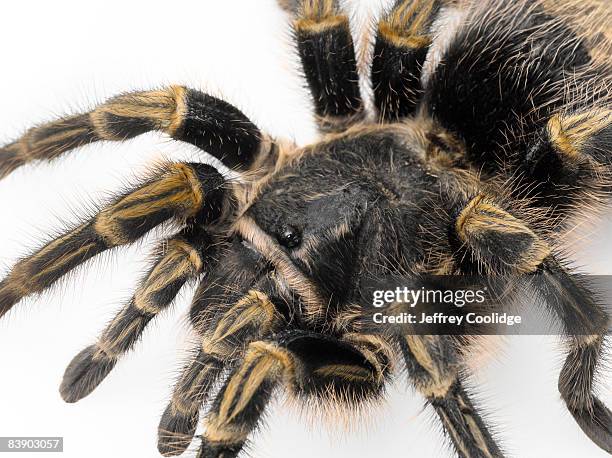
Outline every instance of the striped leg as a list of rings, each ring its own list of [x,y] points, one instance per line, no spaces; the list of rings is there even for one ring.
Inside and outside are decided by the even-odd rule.
[[[238,456],[248,437],[256,428],[275,388],[279,385],[287,371],[291,371],[293,357],[288,351],[272,343],[258,341],[250,344],[242,364],[234,370],[217,396],[210,411],[207,415],[205,421],[206,430],[203,436],[198,458],[232,458]]]
[[[203,271],[205,252],[209,249],[211,241],[206,233],[189,229],[163,243],[156,261],[145,277],[131,300],[117,315],[103,332],[97,342],[81,351],[72,361],[66,370],[60,389],[60,393],[66,402],[76,402],[91,393],[111,371],[119,359],[135,345],[148,325],[156,316],[170,305],[183,285],[188,281],[194,279]]]
[[[459,211],[454,224],[455,235],[462,248],[469,250],[469,256],[462,256],[462,268],[468,272],[478,272],[477,267],[490,274],[520,275],[533,273],[550,254],[550,246],[529,227],[527,223],[514,216],[502,208],[500,204],[492,197],[484,193],[478,195],[472,199]]]
[[[486,425],[474,407],[459,379],[458,373],[459,367],[453,343],[448,336],[405,336],[400,342],[410,377],[417,390],[423,394],[439,416],[445,430],[454,446],[456,451],[461,458],[486,458],[503,457],[502,452],[496,444]]]
[[[294,25],[297,45],[303,68],[313,98],[318,124],[322,131],[339,131],[362,119],[364,115],[363,105],[359,89],[359,84],[354,47],[349,25],[348,17],[339,11],[337,0],[302,0]]]
[[[224,313],[221,313],[204,337],[202,347],[194,360],[185,370],[175,386],[171,401],[167,407],[160,422],[158,436],[158,449],[163,456],[171,456],[183,453],[191,441],[195,430],[201,406],[224,368],[230,368],[243,357],[247,347],[251,342],[265,337],[279,328],[284,320],[268,297],[263,293],[255,290],[251,290]]]
[[[391,10],[379,21],[374,50],[371,72],[375,103],[381,121],[394,121],[414,114],[423,91],[421,83],[421,72],[432,39],[430,30],[442,4],[442,0],[397,0]]]
[[[598,368],[605,349],[603,335],[594,335],[590,336],[578,336],[569,340],[569,350],[563,367],[560,373],[558,387],[568,409],[585,434],[596,444],[608,453],[612,455],[612,414],[609,408],[602,403],[593,393],[594,384]]]
[[[593,395],[593,383],[602,348],[603,335],[608,331],[610,315],[595,299],[584,279],[570,273],[556,259],[547,243],[541,239],[524,223],[500,208],[486,196],[480,195],[471,200],[457,216],[455,227],[458,237],[489,272],[523,274],[529,274],[535,291],[540,295],[551,312],[558,317],[570,339],[570,347],[566,362],[560,374],[559,389],[570,411],[586,434],[598,445],[606,451],[612,452],[612,415],[607,407]]]
[[[125,93],[112,98],[88,112],[53,121],[28,130],[22,137],[0,149],[0,178],[26,163],[37,160],[51,160],[74,148],[97,141],[124,141],[149,131],[162,131],[174,139],[187,142],[205,150],[221,160],[230,168],[247,168],[257,160],[261,153],[265,155],[270,147],[269,141],[265,141],[259,129],[239,110],[226,102],[196,90],[180,86],[171,86],[163,89]]]
[[[594,383],[601,358],[605,350],[603,343],[605,334],[609,331],[610,316],[596,301],[588,286],[579,276],[570,274],[555,259],[551,258],[544,263],[540,272],[533,276],[535,290],[541,295],[551,312],[559,318],[569,336],[567,357],[559,378],[559,390],[568,408],[581,428],[592,441],[608,453],[612,453],[612,412],[593,393]]]
[[[582,202],[589,206],[596,198],[605,199],[610,189],[612,157],[612,110],[603,108],[574,113],[562,113],[553,115],[528,149],[519,168],[520,175],[531,181],[534,196],[546,207],[554,207],[557,212],[577,207]]]
[[[0,317],[25,296],[41,292],[50,286],[67,273],[94,256],[108,249],[134,242],[154,227],[169,219],[181,221],[195,218],[201,223],[210,222],[220,215],[224,202],[224,191],[220,188],[225,179],[210,165],[177,163],[166,165],[152,178],[130,192],[119,197],[92,218],[50,242],[34,253],[18,262],[5,279],[0,282]]]
[[[187,448],[191,442],[196,428],[200,409],[210,391],[214,386],[225,367],[226,363],[216,356],[207,353],[200,349],[194,359],[183,371],[175,386],[171,401],[166,408],[162,416],[158,429],[158,451],[164,456],[173,456],[182,454]]]
[[[206,429],[202,441],[199,458],[232,458],[238,455],[251,434],[259,425],[263,412],[275,389],[281,384],[299,398],[314,397],[320,399],[322,408],[354,408],[361,402],[381,396],[385,377],[389,374],[391,352],[390,346],[377,336],[349,335],[347,340],[341,340],[325,335],[305,331],[291,330],[277,336],[274,341],[257,341],[250,344],[241,365],[235,368],[216,398],[205,420]]]

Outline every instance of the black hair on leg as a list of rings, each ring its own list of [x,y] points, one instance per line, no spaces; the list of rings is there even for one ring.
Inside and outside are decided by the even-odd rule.
[[[392,9],[383,16],[378,25],[371,68],[371,76],[374,93],[374,102],[381,121],[394,121],[414,114],[423,92],[421,81],[421,71],[427,55],[432,39],[430,28],[439,11],[442,2],[438,0],[397,0]]]
[[[224,369],[226,364],[218,355],[212,355],[200,350],[193,361],[185,368],[174,388],[172,398],[161,417],[158,429],[158,451],[164,456],[174,456],[182,454],[187,448],[191,442],[198,422],[200,409],[210,391]]]
[[[195,430],[200,409],[223,370],[230,370],[243,358],[249,343],[264,338],[281,327],[283,318],[266,294],[255,289],[251,289],[225,311],[217,310],[214,321],[208,323],[208,329],[204,334],[200,351],[192,363],[186,368],[175,386],[172,398],[160,422],[158,438],[158,449],[165,457],[180,454],[187,448]],[[259,283],[256,287],[263,286]]]
[[[424,395],[439,416],[443,426],[457,453],[462,458],[503,458],[503,453],[496,443],[487,426],[469,398],[459,378],[459,364],[453,342],[449,336],[405,336],[399,340],[411,381],[419,392]]]
[[[15,264],[8,276],[0,282],[0,317],[24,297],[43,291],[76,267],[106,250],[135,242],[151,229],[170,219],[180,222],[194,219],[203,224],[210,223],[220,216],[226,200],[225,192],[221,187],[225,181],[221,174],[211,166],[203,164],[173,163],[166,165],[150,180],[115,199],[92,218],[48,243],[37,251]]]
[[[355,53],[348,17],[339,10],[338,0],[302,0],[294,25],[297,45],[303,68],[313,100],[318,123],[322,131],[339,131],[362,119],[364,114],[360,92]]]
[[[560,321],[569,337],[566,361],[560,373],[558,387],[568,409],[582,429],[592,441],[608,453],[612,453],[612,412],[593,393],[598,368],[605,352],[604,337],[609,332],[610,316],[598,302],[586,279],[576,274],[572,274],[552,255],[542,265],[540,270],[531,277],[534,289],[540,296],[551,313]]]
[[[523,160],[518,167],[519,174],[526,182],[523,186],[531,186],[534,201],[543,206],[553,207],[556,214],[564,214],[574,209],[579,209],[584,204],[591,205],[593,201],[604,201],[611,188],[612,176],[610,167],[612,163],[612,110],[605,108],[594,108],[588,110],[558,113],[550,117],[545,126],[528,146]]]
[[[230,168],[247,169],[262,156],[269,154],[271,143],[241,111],[224,101],[197,90],[179,86],[171,86],[159,90],[128,92],[111,98],[89,112],[60,119],[30,129],[21,138],[0,148],[0,178],[22,165],[32,161],[53,159],[72,149],[97,141],[123,141],[150,131],[162,131],[174,139],[190,143],[213,155]]]
[[[249,436],[259,425],[261,418],[274,390],[282,380],[285,371],[290,369],[292,359],[289,353],[271,342],[258,341],[250,344],[243,361],[232,373],[219,393],[205,419],[205,432],[203,436],[198,458],[233,458],[238,456]]]
[[[60,393],[66,402],[76,402],[91,393],[111,371],[119,359],[135,345],[150,322],[161,312],[169,307],[181,288],[187,281],[195,279],[204,269],[206,252],[210,247],[211,243],[210,237],[200,229],[196,231],[190,228],[162,243],[157,258],[128,304],[120,311],[103,332],[97,342],[80,352],[72,361],[66,370],[60,389]]]

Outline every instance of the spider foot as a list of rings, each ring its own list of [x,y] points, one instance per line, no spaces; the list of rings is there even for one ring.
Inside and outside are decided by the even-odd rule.
[[[161,418],[158,430],[158,450],[162,456],[176,456],[182,454],[187,448],[191,442],[196,428],[199,416],[197,410],[189,414],[184,414],[175,410],[173,404],[169,404]]]
[[[607,452],[612,454],[612,413],[598,398],[593,399],[592,409],[569,409],[578,424],[584,432],[594,443]]]
[[[91,393],[111,371],[114,367],[117,360],[105,354],[97,345],[91,345],[76,355],[66,369],[60,388],[60,393],[65,402],[71,403],[75,403]]]

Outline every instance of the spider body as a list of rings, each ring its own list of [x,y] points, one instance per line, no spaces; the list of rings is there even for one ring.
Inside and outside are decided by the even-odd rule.
[[[372,334],[363,325],[363,299],[369,281],[399,276],[417,288],[430,285],[424,275],[484,274],[530,286],[571,336],[559,383],[560,394],[580,427],[600,448],[612,452],[611,413],[592,392],[610,316],[584,279],[566,268],[557,236],[572,229],[573,218],[591,206],[605,203],[610,184],[612,115],[610,108],[610,68],[599,58],[610,54],[604,31],[609,10],[593,0],[582,23],[571,24],[576,4],[552,8],[545,2],[445,2],[434,0],[399,0],[378,22],[371,65],[375,114],[367,113],[358,82],[359,74],[348,19],[334,0],[307,0],[303,2],[281,2],[294,17],[295,38],[322,136],[319,142],[302,147],[266,136],[234,106],[199,91],[180,86],[121,94],[90,111],[33,128],[21,138],[0,149],[0,172],[7,173],[29,161],[52,159],[75,147],[97,141],[122,141],[154,129],[205,150],[233,169],[238,178],[228,178],[211,166],[199,163],[166,163],[138,187],[112,200],[97,213],[17,263],[0,285],[0,316],[26,296],[44,291],[71,270],[101,252],[136,241],[153,227],[169,220],[179,224],[179,232],[162,243],[156,258],[132,297],[94,343],[76,356],[67,368],[60,390],[66,402],[75,402],[91,393],[111,371],[120,357],[133,347],[150,321],[169,306],[184,283],[200,280],[189,314],[200,341],[177,383],[159,427],[159,451],[166,456],[182,454],[193,438],[202,406],[207,406],[199,457],[237,457],[259,422],[272,395],[280,389],[323,410],[362,412],[384,395],[386,383],[401,364],[415,388],[435,410],[457,454],[466,458],[504,456],[463,384],[472,340],[445,335],[422,335],[405,328]],[[452,20],[460,25],[445,36],[445,27]],[[585,22],[603,33],[584,32]]]
[[[416,203],[422,201],[437,180],[424,164],[425,145],[416,144],[416,137],[423,132],[404,126],[367,129],[343,136],[306,149],[295,163],[279,171],[261,191],[258,200],[244,213],[254,220],[263,231],[276,237],[282,246],[283,229],[289,225],[299,234],[300,244],[289,251],[290,260],[321,289],[320,293],[334,308],[350,302],[351,288],[358,283],[357,279],[373,264],[382,263],[375,255],[382,247],[381,238],[385,237],[391,247],[396,247],[397,253],[384,253],[397,260],[403,258],[406,266],[414,264],[422,256],[418,249],[417,225],[423,211]],[[398,230],[397,225],[402,219],[406,229]]]

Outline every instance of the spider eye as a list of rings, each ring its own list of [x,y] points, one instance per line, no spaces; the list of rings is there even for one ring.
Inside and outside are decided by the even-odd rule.
[[[290,225],[283,225],[277,236],[278,242],[283,246],[287,248],[292,248],[298,245],[301,241],[301,235],[299,231],[294,227]]]

